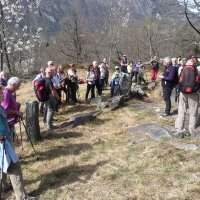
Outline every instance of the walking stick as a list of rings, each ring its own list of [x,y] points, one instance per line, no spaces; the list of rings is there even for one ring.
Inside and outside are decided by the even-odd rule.
[[[0,182],[0,200],[2,199],[2,191],[3,177],[3,173],[4,161],[4,157],[5,143],[5,139],[1,142],[3,142],[3,153],[1,167],[1,175],[0,179],[1,177]]]
[[[31,139],[27,130],[27,128],[22,118],[20,118],[20,120],[22,123],[24,128],[29,141],[30,141],[32,147],[35,153],[36,153],[36,151],[34,147]]]

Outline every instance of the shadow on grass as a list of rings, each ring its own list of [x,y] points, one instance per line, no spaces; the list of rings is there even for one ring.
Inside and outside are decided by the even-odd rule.
[[[48,140],[60,139],[65,138],[63,139],[74,138],[78,138],[83,136],[83,133],[75,132],[71,132],[67,131],[64,129],[58,129],[58,131],[50,133],[49,133],[43,137],[43,139]]]
[[[23,157],[23,158],[20,162],[25,165],[28,164],[32,164],[35,162],[48,160],[52,160],[55,158],[62,157],[60,156],[74,155],[78,155],[82,152],[86,151],[93,148],[92,147],[92,146],[86,143],[82,143],[78,144],[67,144],[64,146],[57,146],[47,151],[42,152],[38,152],[36,155],[32,156],[27,156]]]
[[[50,172],[46,174],[45,174],[37,179],[25,182],[27,183],[25,184],[30,184],[40,181],[40,184],[36,190],[31,192],[31,195],[36,196],[38,196],[46,191],[50,189],[53,189],[58,190],[58,188],[62,187],[62,186],[70,184],[78,181],[82,183],[86,183],[89,179],[90,180],[93,175],[98,168],[106,164],[109,161],[101,161],[94,165],[77,165],[77,163],[73,164],[69,166],[63,167],[59,169],[55,170],[53,170]]]

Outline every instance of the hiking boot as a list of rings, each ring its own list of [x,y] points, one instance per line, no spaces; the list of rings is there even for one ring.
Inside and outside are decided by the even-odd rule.
[[[184,138],[185,136],[184,132],[176,132],[172,134],[174,135],[172,136],[179,138]]]

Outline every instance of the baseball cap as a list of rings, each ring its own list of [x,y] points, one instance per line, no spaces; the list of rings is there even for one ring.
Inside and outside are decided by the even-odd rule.
[[[48,67],[49,65],[53,65],[53,61],[48,61],[47,63]]]
[[[126,57],[125,53],[123,56],[124,57]]]
[[[119,66],[115,66],[115,69],[119,69],[120,67]]]

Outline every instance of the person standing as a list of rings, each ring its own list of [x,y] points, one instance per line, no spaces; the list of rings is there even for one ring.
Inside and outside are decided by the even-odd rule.
[[[11,77],[8,81],[6,88],[3,91],[4,99],[1,104],[2,107],[6,110],[8,119],[14,119],[9,123],[9,127],[12,133],[13,139],[12,137],[12,142],[14,142],[14,139],[16,135],[15,124],[18,122],[18,118],[22,118],[23,116],[23,112],[20,111],[20,103],[17,102],[16,97],[16,92],[19,88],[21,84],[21,80],[17,77]]]
[[[96,77],[93,67],[93,65],[90,65],[88,69],[86,77],[87,87],[85,99],[86,103],[88,102],[88,96],[91,90],[91,99],[94,98],[95,98],[95,90],[94,92],[95,88],[95,85]]]
[[[78,103],[78,101],[76,95],[78,88],[78,78],[77,71],[74,67],[74,64],[69,64],[69,68],[70,67],[68,71],[69,88],[70,98],[73,104],[74,103]]]
[[[106,68],[104,63],[102,63],[104,62],[100,63],[99,67],[100,71],[100,86],[103,91],[105,88],[105,84],[106,72]]]
[[[100,97],[102,94],[102,89],[100,83],[100,70],[98,66],[98,62],[97,61],[93,61],[93,68],[96,78],[95,82],[95,86],[97,90],[97,93]]]
[[[170,57],[165,57],[163,61],[164,70],[162,75],[159,76],[159,78],[163,80],[162,81],[163,94],[166,105],[165,110],[165,116],[169,116],[171,111],[171,93],[173,89],[173,83],[175,76],[175,69],[173,65],[172,67],[172,62]]]
[[[105,87],[107,88],[109,85],[109,80],[108,82],[109,78],[109,67],[108,62],[106,57],[104,57],[102,61],[104,63],[106,72],[105,79]]]
[[[58,100],[59,102],[60,100],[60,98],[57,93],[52,82],[52,79],[54,75],[54,73],[53,69],[49,68],[46,68],[45,72],[46,72],[45,84],[45,88],[48,95],[48,99],[45,102],[45,111],[43,117],[43,122],[46,123],[47,123],[47,127],[49,130],[55,128],[52,123],[56,108]]]
[[[128,59],[127,59],[126,55],[123,55],[123,57],[120,64],[121,64],[121,72],[127,73],[127,67],[129,63]]]
[[[151,78],[152,81],[156,81],[159,68],[159,63],[156,56],[155,56],[151,62],[152,69]]]
[[[189,110],[189,132],[192,136],[196,136],[197,133],[195,129],[198,117],[199,97],[199,91],[200,87],[199,86],[200,70],[200,66],[196,66],[197,64],[197,58],[194,54],[190,54],[186,57],[186,61],[187,60],[185,65],[181,71],[179,71],[180,75],[179,82],[179,87],[180,93],[179,97],[178,116],[175,123],[175,127],[177,131],[177,134],[181,134],[182,137],[184,137],[185,125],[185,121],[187,109]]]

